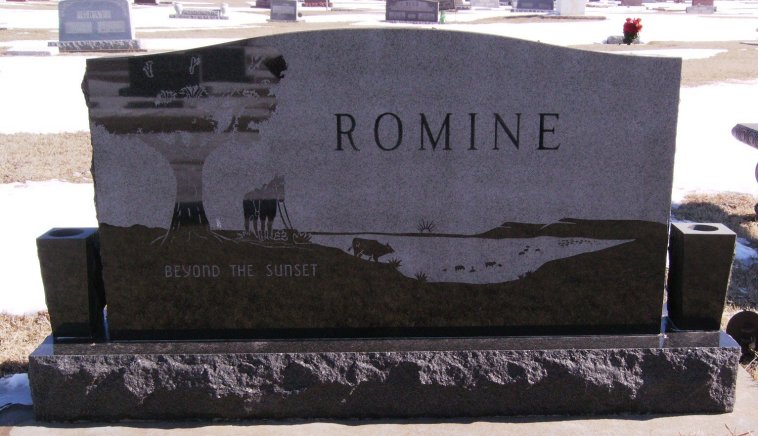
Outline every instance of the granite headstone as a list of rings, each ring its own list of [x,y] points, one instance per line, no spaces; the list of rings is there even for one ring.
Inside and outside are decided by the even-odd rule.
[[[439,21],[440,2],[429,0],[386,0],[386,12],[385,17],[386,21],[426,22],[435,23]]]
[[[538,12],[548,12],[554,10],[554,0],[516,0],[516,5],[512,10],[515,12],[527,12],[531,11]]]
[[[708,14],[712,14],[716,11],[716,7],[714,5],[714,0],[692,0],[692,4],[686,8],[686,12],[689,13]]]
[[[59,17],[59,48],[63,51],[131,51],[140,49],[139,41],[134,39],[134,29],[131,17],[131,3],[127,0],[65,0],[58,3]]]
[[[740,346],[722,332],[660,332],[681,60],[616,56],[491,36],[433,30],[363,29],[285,34],[184,51],[135,57],[89,59],[83,85],[90,113],[102,273],[111,341],[83,344],[46,341],[30,356],[29,379],[37,420],[446,417],[540,414],[728,412],[733,408]],[[489,77],[450,87],[456,77]]]
[[[455,0],[438,0],[439,6],[439,10],[442,11],[456,10],[456,7]]]
[[[298,17],[298,10],[299,6],[297,0],[272,0],[270,14],[270,19],[273,21],[297,21]]]
[[[111,335],[115,338],[215,338],[311,336],[524,334],[532,333],[659,332],[665,270],[680,61],[600,54],[516,40],[454,32],[344,30],[275,36],[168,54],[89,60],[84,85],[90,110],[98,214]],[[491,80],[450,89],[449,78],[485,73]],[[519,84],[536,78],[546,86],[525,88]]]

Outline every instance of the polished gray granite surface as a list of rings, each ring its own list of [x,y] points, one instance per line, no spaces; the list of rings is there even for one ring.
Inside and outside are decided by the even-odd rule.
[[[738,344],[724,332],[715,331],[711,332],[674,332],[661,335],[554,336],[461,338],[415,338],[411,339],[287,340],[217,341],[106,342],[98,343],[54,343],[49,336],[31,355],[37,357],[61,355],[134,354],[198,354],[283,353],[359,352],[446,351],[475,350],[538,350],[583,349],[594,350],[627,348],[636,349],[706,348],[711,347],[739,348]]]

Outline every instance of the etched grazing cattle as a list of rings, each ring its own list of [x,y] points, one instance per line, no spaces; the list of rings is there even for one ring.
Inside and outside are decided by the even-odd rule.
[[[359,238],[354,238],[352,242],[352,249],[355,257],[367,256],[377,262],[378,258],[387,254],[395,252],[389,244],[382,244],[376,240],[372,240]]]

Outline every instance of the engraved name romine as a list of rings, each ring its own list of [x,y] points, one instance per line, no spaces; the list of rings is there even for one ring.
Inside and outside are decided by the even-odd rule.
[[[522,127],[522,113],[515,113],[506,121],[501,114],[494,113],[489,122],[480,122],[478,113],[468,113],[466,121],[459,122],[455,125],[463,124],[469,135],[467,150],[478,150],[477,146],[482,147],[492,147],[492,150],[500,150],[499,145],[509,144],[518,150],[522,144],[521,125]],[[403,145],[404,128],[409,122],[404,123],[400,116],[391,112],[386,112],[377,116],[373,123],[374,145],[383,151],[395,151]],[[419,150],[426,150],[427,143],[434,152],[440,145],[442,150],[452,150],[451,137],[451,125],[452,113],[446,113],[443,121],[438,125],[431,125],[426,114],[420,112],[418,122],[411,125],[418,126],[420,139]],[[540,125],[535,138],[525,138],[529,143],[525,146],[532,146],[539,150],[558,150],[561,144],[554,137],[546,137],[547,134],[556,135],[556,126],[560,117],[557,112],[532,114],[523,118]],[[348,146],[358,152],[367,144],[357,144],[353,136],[356,130],[371,124],[359,123],[354,116],[348,113],[335,113],[337,142],[335,151],[343,151]],[[485,146],[477,142],[477,126],[481,128],[491,127],[493,142]],[[457,116],[454,121],[460,120],[461,116]]]

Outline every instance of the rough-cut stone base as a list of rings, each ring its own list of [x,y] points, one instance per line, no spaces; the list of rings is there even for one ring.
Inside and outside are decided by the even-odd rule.
[[[90,41],[60,41],[56,44],[60,52],[93,52],[98,51],[109,52],[132,51],[143,51],[140,40],[94,40]]]
[[[719,413],[733,410],[740,348],[728,335],[716,332],[637,336],[350,340],[72,344],[53,344],[49,338],[30,357],[29,373],[35,416],[41,420],[199,419],[280,418],[468,417],[511,415],[643,413]]]

